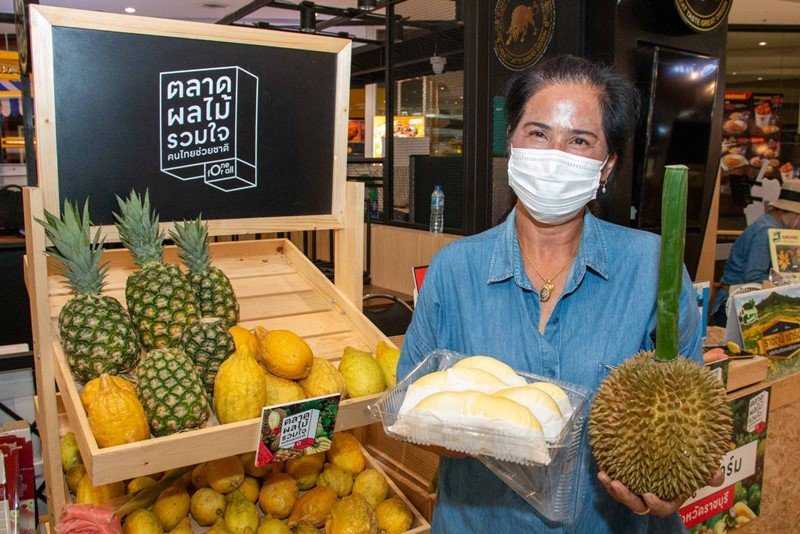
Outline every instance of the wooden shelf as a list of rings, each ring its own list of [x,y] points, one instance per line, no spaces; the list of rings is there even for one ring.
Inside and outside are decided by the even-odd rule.
[[[212,262],[229,276],[240,303],[241,324],[249,328],[260,325],[269,329],[286,328],[295,332],[308,342],[316,356],[324,358],[337,365],[346,345],[372,352],[379,341],[391,342],[361,314],[359,310],[287,239],[215,243],[211,245]],[[57,334],[57,316],[62,306],[71,298],[60,275],[53,271],[48,276],[50,295],[49,304],[55,361],[55,376],[63,402],[87,468],[95,484],[104,484],[254,450],[258,437],[260,420],[256,419],[221,425],[214,420],[201,429],[103,449],[99,448],[92,434],[80,400],[79,388],[72,377]],[[109,267],[104,293],[124,302],[125,280],[135,269],[127,249],[107,250],[103,256]],[[372,423],[366,407],[376,399],[379,395],[342,401],[336,429],[340,431]],[[177,261],[177,250],[173,247],[166,247],[166,261]]]

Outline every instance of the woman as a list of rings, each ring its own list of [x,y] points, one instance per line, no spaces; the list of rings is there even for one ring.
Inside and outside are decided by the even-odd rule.
[[[519,201],[505,222],[484,233],[457,241],[441,251],[432,262],[403,347],[397,375],[405,376],[421,358],[438,347],[469,354],[487,354],[499,358],[515,368],[596,389],[610,366],[615,366],[641,350],[654,347],[659,236],[599,221],[584,208],[607,182],[632,136],[639,99],[636,90],[611,70],[572,56],[560,56],[545,62],[513,79],[508,92],[509,182]],[[641,498],[598,471],[584,443],[581,456],[582,511],[576,523],[567,528],[549,524],[475,458],[442,458],[433,532],[473,533],[488,529],[492,532],[570,532],[593,533],[680,532],[684,530],[676,511],[680,503],[663,501],[649,494]],[[680,346],[682,354],[701,361],[699,319],[689,278],[684,270]]]
[[[717,290],[711,310],[713,315],[715,325],[725,327],[727,322],[727,304],[730,286],[748,283],[760,283],[767,279],[771,268],[768,229],[797,229],[800,222],[800,180],[788,180],[782,185],[779,198],[770,204],[770,210],[749,225],[733,244],[721,278],[721,287]]]

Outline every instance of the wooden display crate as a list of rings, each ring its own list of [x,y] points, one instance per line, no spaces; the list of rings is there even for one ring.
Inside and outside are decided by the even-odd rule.
[[[268,329],[289,329],[304,338],[317,356],[337,364],[346,345],[373,352],[379,341],[391,342],[287,239],[271,239],[245,242],[215,243],[211,245],[212,262],[230,278],[240,304],[240,324],[248,328],[260,325]],[[95,484],[103,484],[254,450],[259,434],[260,418],[220,426],[214,420],[205,428],[113,447],[99,448],[93,436],[80,401],[79,388],[70,374],[68,362],[57,336],[57,317],[61,308],[71,297],[52,261],[48,264],[49,308],[52,323],[56,378],[65,408],[74,429],[87,469]],[[104,293],[124,303],[125,280],[136,268],[127,249],[106,250],[104,258],[110,268]],[[341,403],[336,431],[371,423],[366,407],[376,396],[345,400]],[[178,262],[176,247],[166,247],[165,262]]]

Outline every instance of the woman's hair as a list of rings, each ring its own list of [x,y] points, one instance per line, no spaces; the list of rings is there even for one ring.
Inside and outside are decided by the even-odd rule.
[[[576,84],[584,84],[597,94],[602,114],[602,126],[610,154],[616,154],[618,159],[616,169],[622,162],[627,142],[632,138],[637,123],[641,99],[639,93],[631,83],[626,80],[613,69],[573,55],[560,55],[546,60],[527,70],[520,72],[511,79],[506,90],[506,112],[509,138],[513,133],[524,114],[525,106],[530,98],[543,89],[553,85]]]

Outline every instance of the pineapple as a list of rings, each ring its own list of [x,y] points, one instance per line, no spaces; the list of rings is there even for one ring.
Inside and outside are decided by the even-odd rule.
[[[60,269],[74,297],[63,306],[58,317],[60,337],[74,378],[82,383],[97,377],[103,373],[120,374],[132,369],[139,357],[141,350],[137,332],[123,306],[114,298],[100,294],[103,287],[107,266],[101,265],[104,243],[98,230],[90,242],[90,225],[87,201],[81,215],[76,204],[65,203],[61,219],[45,211],[45,220],[39,220],[53,245],[47,249],[48,254],[60,262]]]
[[[214,382],[220,364],[236,350],[233,338],[228,330],[227,323],[218,317],[205,317],[199,321],[188,326],[184,332],[181,344],[188,356],[193,360],[196,372],[203,382],[209,396],[213,395]]]
[[[178,247],[180,256],[185,263],[189,271],[188,275],[192,288],[199,303],[202,315],[222,318],[227,322],[227,326],[233,326],[239,321],[239,306],[230,281],[220,269],[211,265],[208,241],[208,225],[199,219],[176,224],[174,231],[170,232],[170,236]]]
[[[163,263],[163,234],[158,227],[158,216],[150,209],[149,194],[145,193],[143,200],[135,191],[131,191],[129,198],[124,200],[117,197],[121,214],[114,214],[122,243],[131,251],[134,263],[141,268],[129,276],[126,283],[126,300],[128,310],[139,333],[142,345],[145,350],[179,345],[185,326],[198,321],[199,307],[189,282],[177,266]]]
[[[149,351],[142,359],[137,369],[137,392],[146,412],[151,432],[155,436],[164,436],[184,430],[199,428],[209,417],[208,403],[202,381],[198,376],[191,360],[181,348],[160,348]]]

